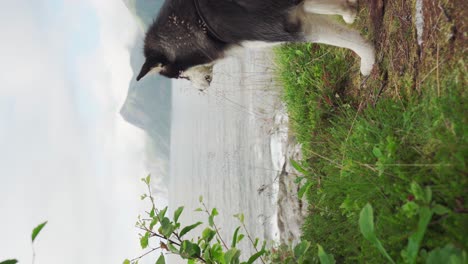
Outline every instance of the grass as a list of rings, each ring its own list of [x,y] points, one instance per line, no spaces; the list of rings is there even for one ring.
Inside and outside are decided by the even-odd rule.
[[[365,81],[359,74],[359,63],[351,52],[336,48],[309,44],[284,46],[276,51],[279,78],[284,87],[284,95],[291,121],[291,128],[298,141],[302,144],[304,157],[300,164],[307,169],[307,182],[313,184],[306,196],[311,210],[303,227],[303,239],[320,245],[335,256],[337,263],[385,263],[385,258],[360,234],[358,226],[359,211],[369,202],[374,207],[377,233],[391,257],[399,262],[403,261],[400,253],[406,246],[408,238],[416,231],[418,222],[417,199],[412,183],[432,187],[433,201],[448,208],[450,212],[434,216],[423,239],[418,261],[424,260],[424,252],[450,243],[463,250],[468,250],[468,172],[467,168],[468,150],[467,134],[468,126],[466,67],[463,57],[463,43],[448,39],[446,30],[451,29],[450,23],[456,23],[456,16],[451,21],[431,19],[431,23],[437,23],[439,30],[425,34],[425,49],[419,54],[412,18],[406,16],[413,13],[412,1],[396,1],[387,5],[378,30],[366,29],[363,25],[371,23],[367,9],[361,10],[357,26],[378,40],[375,44],[378,48],[379,65],[370,78]],[[440,5],[451,13],[454,3],[441,1]],[[310,262],[318,262],[318,256],[311,254]],[[389,19],[399,16],[406,17],[402,20]]]

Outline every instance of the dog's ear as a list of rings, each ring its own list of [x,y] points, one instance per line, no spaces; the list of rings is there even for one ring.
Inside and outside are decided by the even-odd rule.
[[[163,69],[164,68],[162,64],[158,62],[153,61],[147,58],[141,69],[136,79],[138,81],[141,79],[150,72],[153,71],[157,72],[161,72]]]

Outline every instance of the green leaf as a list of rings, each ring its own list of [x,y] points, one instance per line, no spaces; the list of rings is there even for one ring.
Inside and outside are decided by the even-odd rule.
[[[184,235],[200,225],[204,223],[201,222],[198,222],[192,225],[188,226],[187,226],[183,228],[179,235],[180,237],[184,236]]]
[[[161,234],[168,238],[170,237],[175,229],[174,225],[171,222],[167,217],[164,217],[162,221],[161,222],[161,226],[160,231],[161,229]]]
[[[195,209],[195,212],[201,212],[204,210],[202,208],[199,208]]]
[[[151,222],[150,225],[150,230],[154,229],[153,228],[158,222],[159,221],[157,217],[154,217]]]
[[[210,215],[208,219],[209,223],[209,226],[212,227],[214,226],[214,216],[212,215]]]
[[[383,155],[381,151],[378,147],[374,147],[372,153],[373,151],[374,156],[379,159],[382,157],[383,157]]]
[[[262,250],[265,250],[266,249],[266,245],[267,241],[263,241],[262,246]]]
[[[299,163],[292,159],[290,159],[290,162],[293,168],[297,171],[303,174],[303,175],[307,175],[307,170],[302,167]]]
[[[233,216],[236,217],[243,225],[244,221],[244,214],[242,213],[240,213]]]
[[[296,259],[299,259],[304,256],[310,247],[310,242],[303,240],[301,243],[297,244],[294,248],[294,255]]]
[[[326,253],[321,245],[317,244],[318,248],[318,253],[319,259],[321,264],[335,264],[336,262],[333,256],[334,255],[328,254]]]
[[[388,259],[390,263],[395,263],[391,257],[390,257],[381,243],[377,237],[375,233],[374,227],[373,210],[372,206],[368,203],[361,211],[360,213],[359,222],[360,230],[363,236],[370,242]]]
[[[202,233],[202,238],[208,243],[213,239],[216,234],[216,231],[213,230],[209,228],[206,228]]]
[[[237,241],[238,232],[240,228],[240,226],[236,228],[234,233],[233,235],[232,244],[231,242],[231,247],[234,248],[236,247]]]
[[[163,219],[164,218],[167,211],[168,207],[165,207],[164,209],[160,211],[157,217],[160,219]]]
[[[430,187],[428,185],[425,189],[425,197],[424,195],[425,200],[424,200],[427,204],[431,204],[430,203],[432,199],[432,191]]]
[[[180,250],[180,255],[181,257],[186,259],[191,258],[195,258],[199,256],[200,256],[201,250],[199,246],[198,245],[187,240],[184,240],[181,245]]]
[[[226,264],[238,264],[239,262],[240,252],[241,254],[240,250],[236,249],[237,248],[233,248],[229,250],[225,253],[225,260]]]
[[[449,244],[442,248],[437,248],[431,251],[428,256],[426,260],[426,264],[438,264],[442,263],[457,264],[463,264],[468,263],[468,260],[466,252],[454,247],[453,245]]]
[[[163,254],[162,253],[156,262],[156,264],[165,264],[165,258]]]
[[[211,259],[217,261],[217,263],[225,263],[223,248],[219,243],[217,243],[212,246],[208,253],[211,257]]]
[[[47,223],[47,221],[44,222],[40,224],[36,227],[33,229],[31,237],[32,237],[32,242],[34,242],[37,236],[41,231]]]
[[[147,177],[143,178],[141,178],[141,181],[145,183],[147,185],[149,185],[151,180],[151,175],[150,173]]]
[[[408,218],[410,218],[414,216],[419,212],[419,208],[420,208],[418,204],[413,201],[409,201],[402,206],[402,210]]]
[[[211,215],[214,216],[220,215],[219,214],[216,208],[213,208],[212,211]]]
[[[248,259],[247,264],[252,264],[259,258],[265,254],[265,252],[266,251],[262,250],[253,255]]]
[[[178,254],[179,252],[179,251],[173,244],[169,242],[167,245],[169,249],[172,253]]]
[[[303,177],[299,176],[295,178],[294,181],[295,184],[299,184],[301,181],[305,179],[305,177]]]
[[[376,236],[374,230],[373,210],[372,205],[368,204],[361,210],[360,215],[359,222],[360,230],[363,235],[367,240],[371,241],[376,240]]]
[[[254,244],[254,248],[256,248],[258,244],[259,240],[259,238],[256,238]]]
[[[150,233],[148,232],[146,232],[145,235],[140,238],[140,244],[143,250],[144,249],[147,247],[148,247],[148,240],[149,242]]]
[[[190,264],[196,264],[195,260],[191,259],[189,259],[187,263]]]
[[[407,247],[403,254],[406,261],[406,263],[416,263],[416,261],[419,251],[420,244],[423,238],[433,214],[433,211],[429,207],[425,206],[420,208],[418,227],[417,225],[417,231],[409,237]]]
[[[146,177],[145,181],[149,186],[151,179],[151,175],[150,174]]]
[[[15,264],[19,262],[15,259],[9,259],[11,260],[7,260],[0,262],[0,264]]]
[[[174,213],[174,222],[177,223],[180,216],[184,208],[183,206],[179,207]]]
[[[240,234],[237,239],[237,243],[239,243],[245,236],[242,234]]]
[[[411,190],[411,192],[414,196],[417,201],[425,201],[425,194],[423,190],[419,184],[415,182],[412,182],[410,186]]]
[[[203,201],[203,196],[200,195],[199,198],[199,202],[202,203]]]
[[[312,182],[308,182],[300,188],[298,192],[298,195],[299,199],[303,199],[301,198],[305,195],[304,194],[308,192],[313,185],[313,183]]]
[[[451,213],[451,210],[446,207],[439,204],[436,204],[432,209],[435,214],[439,215],[443,215]]]

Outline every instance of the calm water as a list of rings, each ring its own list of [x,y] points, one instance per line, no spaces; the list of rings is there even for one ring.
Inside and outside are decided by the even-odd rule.
[[[191,212],[199,206],[198,198],[201,194],[209,207],[217,207],[220,214],[215,220],[220,228],[226,243],[230,244],[233,231],[239,224],[233,215],[240,212],[245,213],[245,220],[251,234],[255,237],[270,239],[276,239],[278,235],[276,223],[276,185],[272,184],[278,173],[273,169],[270,148],[270,137],[275,111],[279,106],[279,89],[274,83],[271,73],[273,66],[268,52],[247,51],[244,56],[229,59],[215,66],[214,81],[208,91],[202,93],[191,87],[189,83],[184,81],[174,81],[173,86],[173,104],[172,115],[169,199],[170,209],[184,204],[186,213],[183,221],[188,224],[201,220],[207,222],[207,216],[201,213]],[[243,240],[243,247],[248,250],[247,238]]]

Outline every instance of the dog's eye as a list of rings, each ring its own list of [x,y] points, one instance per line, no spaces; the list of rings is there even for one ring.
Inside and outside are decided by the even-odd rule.
[[[207,76],[206,74],[205,79],[208,83],[211,83],[212,79],[212,76],[208,75]]]

